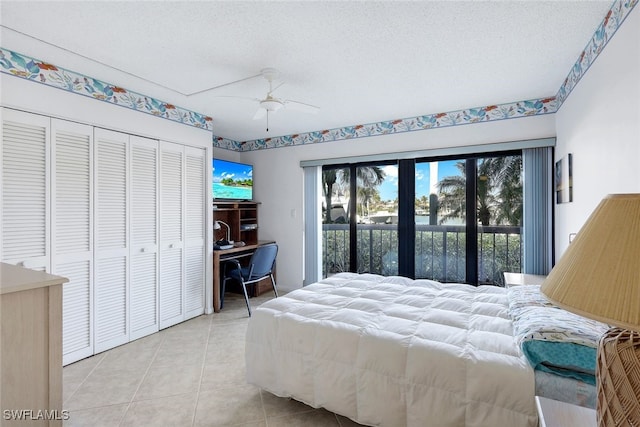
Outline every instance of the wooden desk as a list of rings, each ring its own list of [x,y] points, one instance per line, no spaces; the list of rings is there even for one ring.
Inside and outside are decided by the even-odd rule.
[[[220,269],[221,262],[230,259],[234,259],[251,256],[258,246],[274,243],[276,241],[267,240],[261,241],[260,241],[255,245],[247,245],[224,250],[214,250],[213,257],[213,308],[216,313],[220,311],[220,279],[221,267]]]

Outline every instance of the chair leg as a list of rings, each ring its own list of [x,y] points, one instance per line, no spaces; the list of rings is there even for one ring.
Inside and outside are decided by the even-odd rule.
[[[248,295],[245,283],[244,284],[244,281],[241,282],[244,294],[245,301],[246,303],[249,315],[250,318],[251,316],[251,310]]]
[[[220,292],[220,309],[222,309],[224,304],[224,299],[226,288],[226,284],[227,280],[230,280],[228,278],[224,278],[222,281]]]
[[[276,285],[273,275],[274,274],[270,274],[270,277],[275,296],[277,299],[278,295]]]

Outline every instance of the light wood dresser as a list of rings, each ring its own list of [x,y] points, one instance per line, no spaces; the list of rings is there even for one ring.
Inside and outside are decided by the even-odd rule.
[[[69,280],[65,278],[0,262],[0,410],[0,426],[42,426],[46,425],[57,426],[62,425],[62,419],[67,416],[62,407],[62,284]]]

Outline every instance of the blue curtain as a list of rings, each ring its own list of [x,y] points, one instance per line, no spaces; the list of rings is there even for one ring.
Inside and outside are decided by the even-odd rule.
[[[552,147],[540,147],[523,149],[524,188],[523,237],[523,273],[544,275],[548,274],[552,267],[553,255],[552,218],[553,189],[552,184],[553,176]]]

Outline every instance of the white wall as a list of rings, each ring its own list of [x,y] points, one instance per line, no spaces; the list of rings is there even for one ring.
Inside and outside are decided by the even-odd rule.
[[[569,234],[577,232],[603,197],[610,193],[640,192],[640,77],[640,9],[635,8],[571,93],[556,115],[557,140],[555,154],[557,160],[573,152],[573,203],[555,204],[555,247],[557,260],[569,245]]]
[[[423,150],[457,146],[486,144],[527,139],[554,137],[554,115],[539,116],[468,125],[349,140],[253,151],[241,153],[241,161],[254,164],[254,195],[256,200],[261,202],[259,218],[260,230],[260,238],[275,239],[279,245],[279,252],[277,265],[278,285],[284,289],[291,290],[302,286],[303,278],[303,172],[300,164],[300,160],[306,160]],[[222,156],[226,150],[215,149],[214,157]]]

